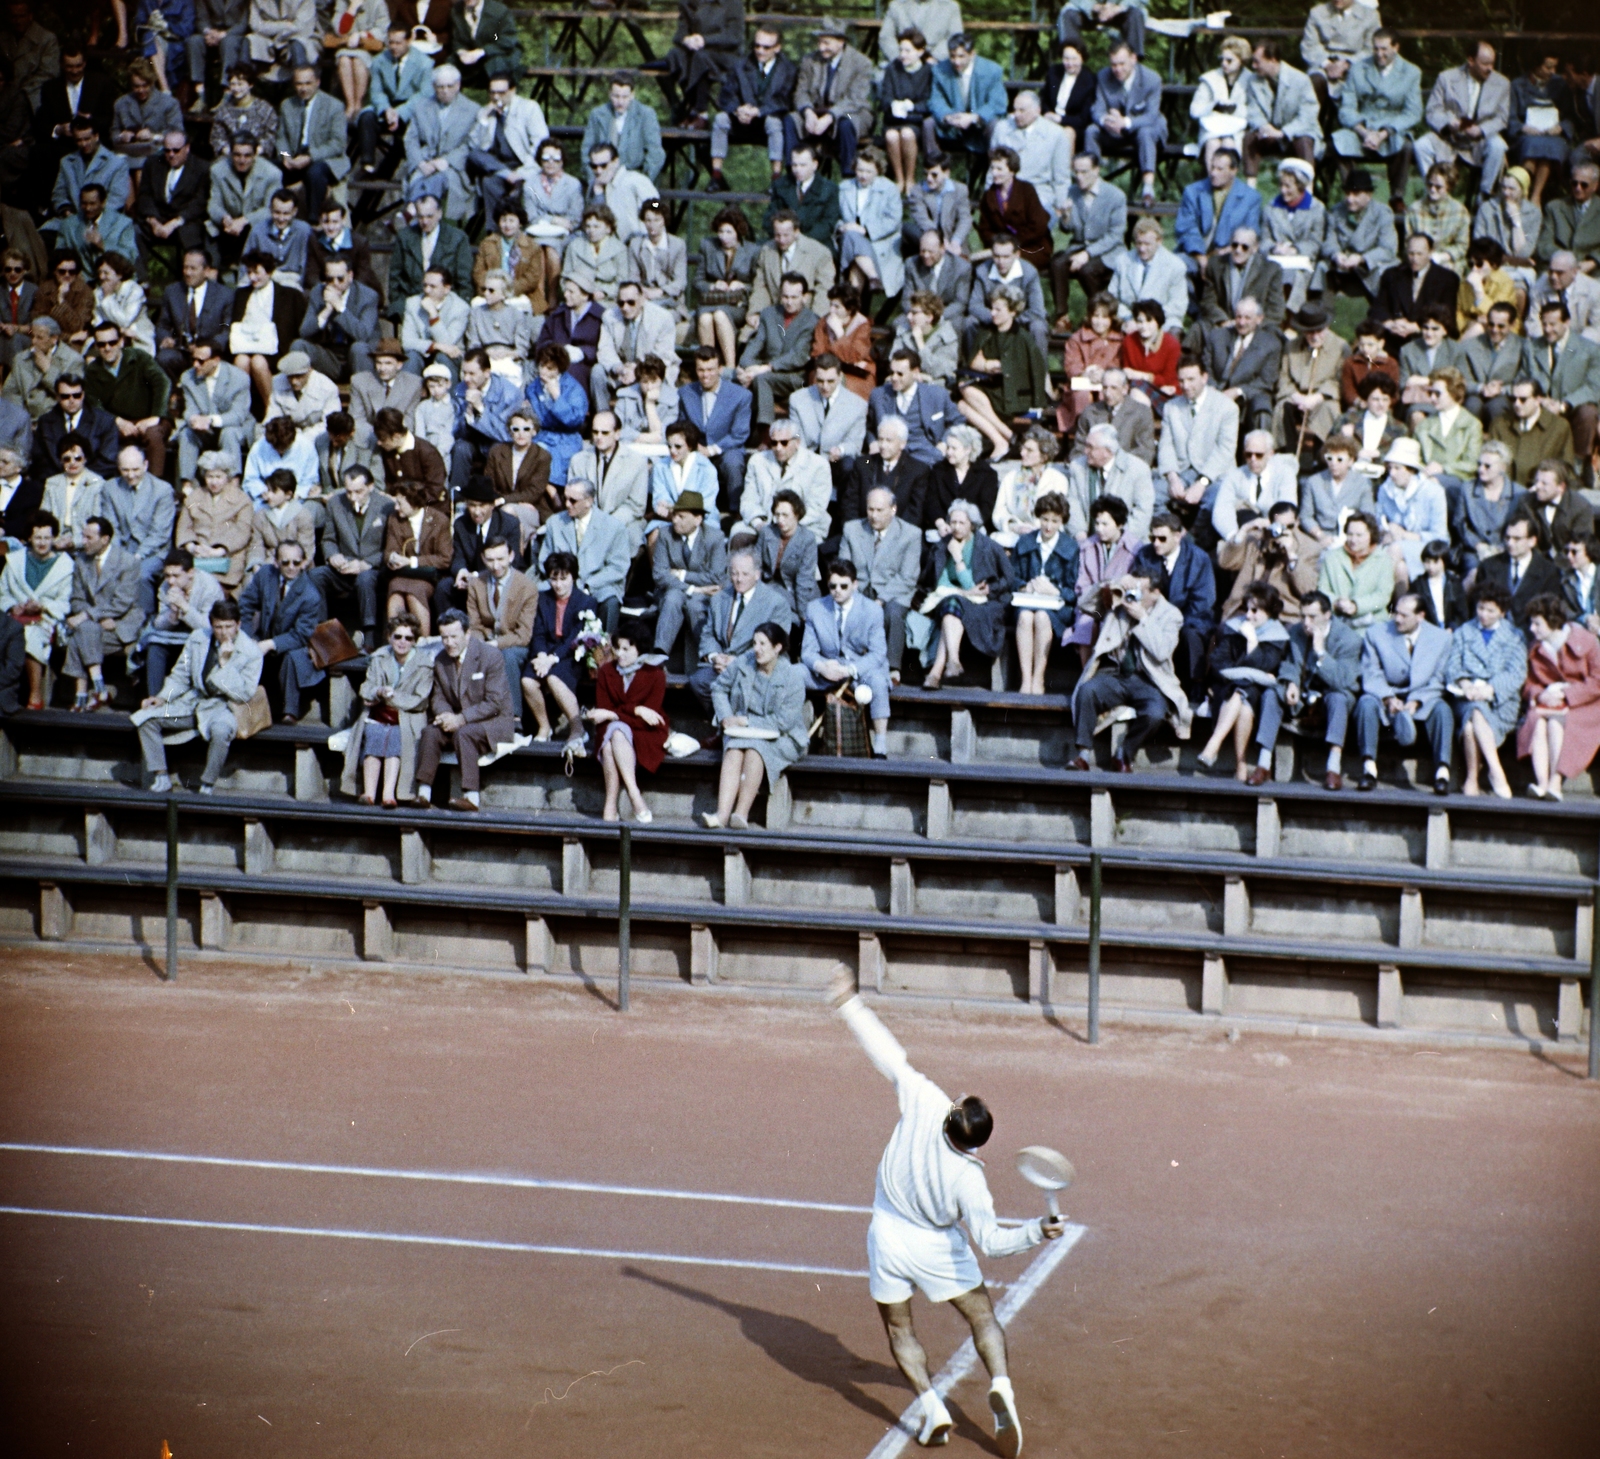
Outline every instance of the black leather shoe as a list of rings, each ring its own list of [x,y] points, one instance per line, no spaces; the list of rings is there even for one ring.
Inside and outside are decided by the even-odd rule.
[[[1445,797],[1451,793],[1451,784],[1449,775],[1440,775],[1435,778],[1433,789],[1436,796]]]
[[[1377,777],[1369,772],[1363,771],[1357,780],[1357,791],[1368,792],[1375,790],[1377,786]]]

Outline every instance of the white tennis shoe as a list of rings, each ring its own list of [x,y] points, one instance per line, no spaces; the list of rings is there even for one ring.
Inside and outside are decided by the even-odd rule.
[[[996,1379],[991,1387],[988,1397],[989,1405],[995,1417],[997,1447],[1007,1459],[1017,1459],[1022,1449],[1022,1431],[1011,1385],[1009,1379]]]
[[[926,1447],[947,1445],[953,1428],[953,1421],[937,1392],[931,1389],[923,1395],[923,1423],[917,1438],[919,1445]]]

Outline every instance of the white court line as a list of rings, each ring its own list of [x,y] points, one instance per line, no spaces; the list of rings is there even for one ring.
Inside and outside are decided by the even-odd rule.
[[[870,1215],[872,1207],[757,1196],[602,1184],[598,1183],[469,1172],[446,1172],[247,1159],[166,1152],[8,1142],[0,1142],[0,1151],[144,1161],[259,1170],[472,1185],[520,1189],[547,1190],[758,1206],[823,1212]]]
[[[753,1260],[484,1240],[420,1234],[376,1232],[333,1228],[316,1228],[22,1207],[0,1205],[0,1214],[137,1225],[225,1231],[253,1234],[285,1235],[560,1256],[593,1258],[863,1279],[869,1277],[868,1271]]]
[[[1050,1243],[1029,1265],[1020,1280],[1008,1290],[996,1307],[996,1317],[1004,1326],[1018,1314],[1085,1233],[1086,1227],[1069,1223],[1062,1238]],[[919,1399],[903,1412],[896,1427],[886,1433],[866,1459],[895,1459],[915,1438],[921,1423],[921,1404]],[[944,1397],[973,1370],[979,1360],[973,1342],[969,1336],[933,1380],[933,1388]]]

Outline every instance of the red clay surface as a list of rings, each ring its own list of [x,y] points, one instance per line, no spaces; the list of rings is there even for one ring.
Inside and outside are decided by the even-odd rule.
[[[1125,1456],[1594,1456],[1600,1427],[1596,1353],[1600,1350],[1600,1091],[1579,1080],[1579,1059],[1113,1030],[1098,1050],[1045,1023],[889,1006],[883,1012],[919,1065],[953,1091],[982,1091],[998,1112],[990,1178],[1003,1214],[1039,1209],[1008,1158],[1023,1143],[1059,1145],[1078,1165],[1069,1210],[1089,1231],[1011,1327],[1012,1362],[1031,1456]],[[209,1456],[574,1456],[867,1455],[907,1400],[862,1280],[0,1215],[0,1450],[8,1455]],[[625,1019],[585,992],[530,983],[194,964],[166,988],[137,959],[9,953],[0,981],[0,1139],[374,1166],[483,1171],[870,1204],[873,1168],[894,1116],[891,1092],[820,1006],[644,988]],[[467,1236],[863,1267],[865,1219],[857,1216],[0,1153],[0,1204]],[[977,1376],[956,1389],[954,1456],[994,1452]],[[962,1336],[951,1314],[918,1305],[919,1323],[939,1364]],[[1021,1259],[985,1265],[1001,1281],[1021,1272]]]

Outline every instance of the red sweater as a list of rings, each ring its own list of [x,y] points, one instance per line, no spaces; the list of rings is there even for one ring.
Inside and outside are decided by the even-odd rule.
[[[1121,352],[1121,363],[1124,368],[1153,374],[1155,386],[1169,395],[1178,389],[1177,369],[1181,353],[1179,341],[1171,334],[1163,331],[1160,337],[1160,344],[1153,354],[1146,355],[1140,336],[1130,331],[1124,336]]]

